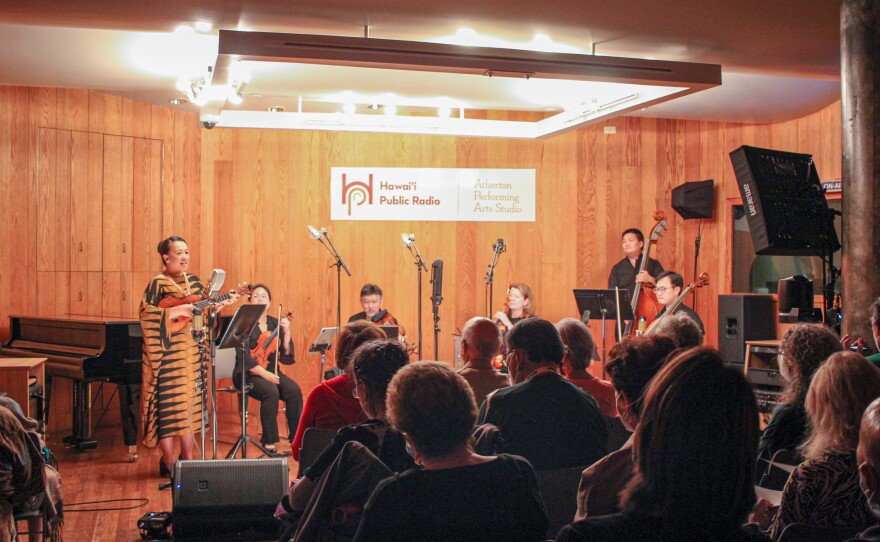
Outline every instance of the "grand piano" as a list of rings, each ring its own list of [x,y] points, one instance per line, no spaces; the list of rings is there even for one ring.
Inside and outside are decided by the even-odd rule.
[[[126,444],[135,444],[137,425],[136,412],[122,403],[134,403],[131,388],[140,386],[141,376],[142,332],[138,321],[102,319],[74,319],[21,316],[10,316],[10,338],[0,349],[0,357],[46,357],[46,412],[51,399],[51,383],[53,378],[64,378],[73,380],[72,413],[73,434],[64,438],[65,444],[78,450],[94,449],[98,444],[92,434],[91,409],[91,383],[98,381],[110,382],[120,385],[120,403]]]

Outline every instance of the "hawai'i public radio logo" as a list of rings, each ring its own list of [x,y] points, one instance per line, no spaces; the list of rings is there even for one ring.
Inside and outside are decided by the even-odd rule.
[[[369,174],[367,182],[357,181],[347,182],[347,174],[342,173],[342,204],[347,206],[349,217],[352,213],[352,205],[360,206],[366,204],[373,205],[373,175]]]

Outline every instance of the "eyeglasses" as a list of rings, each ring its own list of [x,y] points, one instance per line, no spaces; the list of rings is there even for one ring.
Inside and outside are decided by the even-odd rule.
[[[661,293],[666,291],[672,289],[672,287],[654,287],[653,290],[656,293]]]

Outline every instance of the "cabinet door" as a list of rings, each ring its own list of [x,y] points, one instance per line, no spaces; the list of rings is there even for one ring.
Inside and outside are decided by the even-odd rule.
[[[101,317],[103,314],[103,290],[102,273],[98,272],[79,272],[75,271],[70,273],[70,294],[69,309],[71,317],[74,318],[85,316],[92,317]]]
[[[103,135],[83,132],[72,132],[71,159],[71,177],[70,224],[72,241],[70,245],[71,269],[75,271],[101,271],[103,266],[102,244],[103,180]]]
[[[105,272],[102,274],[103,282],[103,316],[110,318],[137,318],[137,312],[131,308],[139,301],[139,294],[132,294],[132,274],[129,272]]]
[[[103,270],[108,271],[130,271],[132,263],[131,253],[132,223],[137,218],[133,216],[132,200],[133,138],[127,137],[104,135],[103,169],[103,213],[102,217],[103,231]]]
[[[132,226],[132,270],[138,272],[158,272],[160,265],[159,256],[156,251],[156,246],[161,239],[162,233],[161,223],[162,219],[161,181],[162,169],[162,141],[137,138],[133,138],[133,200],[134,218]]]
[[[69,316],[70,280],[70,272],[43,272],[37,271],[37,306],[36,315],[43,317],[58,317],[65,318]]]

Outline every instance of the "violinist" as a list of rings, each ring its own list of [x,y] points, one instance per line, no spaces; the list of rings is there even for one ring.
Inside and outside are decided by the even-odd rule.
[[[387,310],[382,309],[383,299],[383,294],[381,289],[378,285],[368,283],[363,286],[360,293],[360,301],[363,311],[351,316],[348,321],[349,323],[361,320],[367,320],[378,325],[397,325],[396,320],[393,323],[385,324],[381,322],[390,316]]]
[[[514,325],[523,319],[536,316],[536,301],[529,286],[523,283],[514,283],[509,286],[507,293],[508,299],[503,308],[494,315],[494,319],[496,323],[503,332],[510,330]]]
[[[681,293],[684,286],[683,278],[680,274],[670,271],[666,271],[659,274],[656,278],[656,284],[653,289],[656,295],[658,301],[664,308],[658,313],[655,319],[666,313],[668,307],[674,304]],[[682,313],[691,318],[698,326],[701,332],[705,335],[705,329],[702,321],[695,311],[682,302],[675,310],[675,314]]]
[[[278,319],[269,315],[269,307],[271,303],[271,294],[267,286],[260,284],[251,287],[250,304],[266,304],[267,308],[248,340],[248,349],[237,349],[233,381],[236,388],[241,389],[242,362],[247,372],[248,395],[261,402],[260,415],[262,430],[261,443],[269,452],[277,453],[276,443],[280,440],[277,420],[279,399],[285,402],[288,431],[288,438],[292,443],[303,407],[302,393],[298,384],[276,368],[277,361],[288,366],[294,363],[294,347],[290,330],[289,318]],[[265,341],[260,341],[261,335],[275,331],[280,328],[276,343],[277,351],[268,355],[266,367],[259,364],[252,353],[257,347],[262,347]]]
[[[641,261],[644,245],[644,235],[639,229],[631,228],[623,232],[621,240],[625,257],[612,268],[609,277],[609,288],[619,288],[628,290],[632,300],[635,291],[636,283],[645,283],[650,286],[656,283],[655,277],[664,271],[662,265],[655,259],[649,258],[645,270],[637,274],[638,270],[641,266]]]

